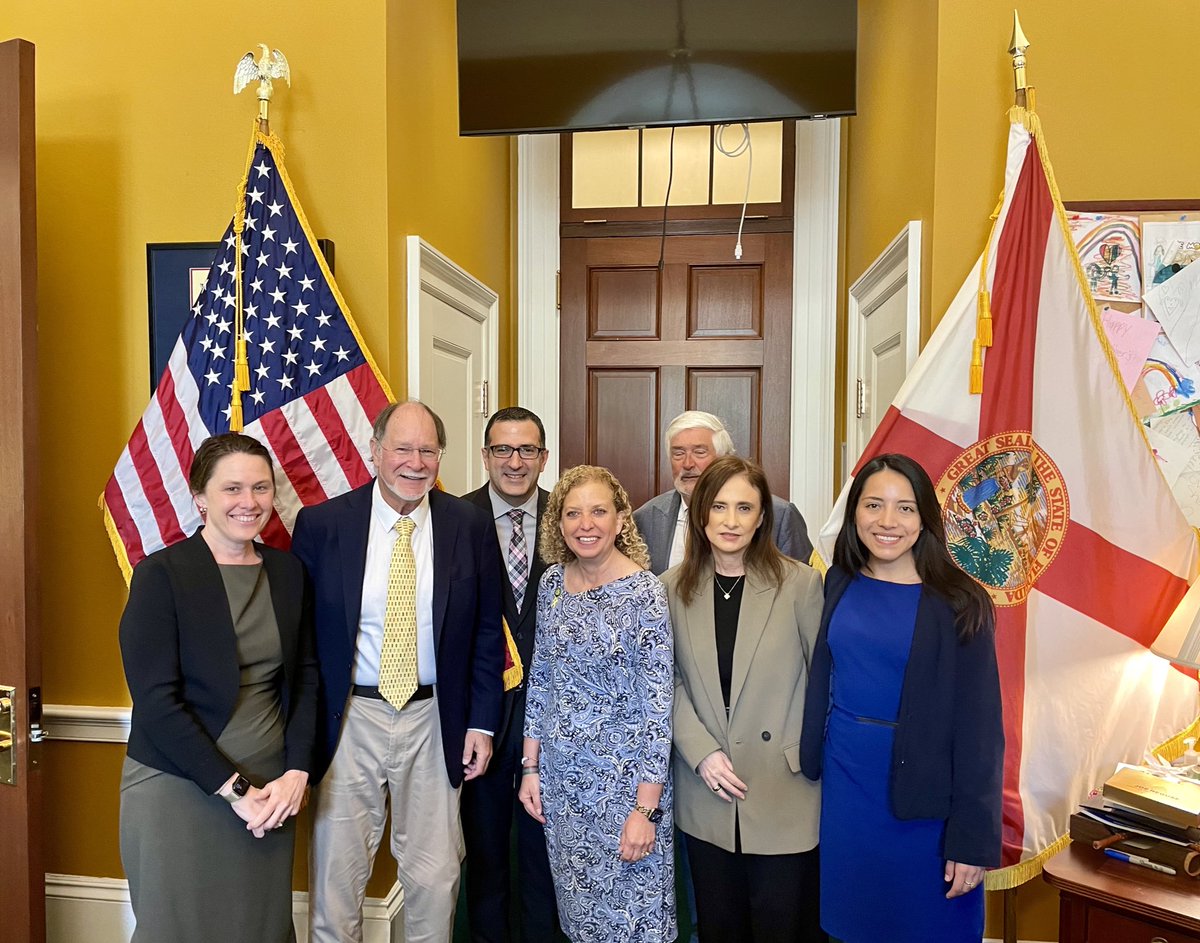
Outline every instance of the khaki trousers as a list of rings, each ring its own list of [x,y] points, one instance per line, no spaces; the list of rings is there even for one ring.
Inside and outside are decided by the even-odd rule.
[[[396,710],[385,701],[351,696],[346,705],[341,736],[330,767],[314,795],[314,821],[310,859],[310,939],[315,943],[362,943],[362,912],[366,887],[384,829],[387,806],[391,808],[391,850],[398,867],[398,878],[404,893],[403,911],[406,943],[447,943],[451,939],[463,848],[459,814],[460,790],[451,787],[446,773],[436,696]]]

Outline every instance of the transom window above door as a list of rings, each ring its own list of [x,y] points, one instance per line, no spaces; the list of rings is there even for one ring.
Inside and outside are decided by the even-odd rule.
[[[670,207],[710,207],[704,216],[736,214],[747,195],[747,173],[749,177],[748,201],[752,205],[778,206],[787,200],[792,167],[787,160],[783,122],[749,124],[749,147],[744,147],[745,135],[741,125],[681,127],[674,129],[673,158],[670,128],[571,133],[569,137],[569,176],[564,175],[564,212],[574,217],[580,211],[663,207],[670,177]],[[720,152],[722,147],[736,157]]]

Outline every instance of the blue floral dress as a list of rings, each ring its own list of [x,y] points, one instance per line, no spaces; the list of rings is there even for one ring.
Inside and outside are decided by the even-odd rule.
[[[527,697],[525,736],[540,740],[540,776],[547,842],[561,925],[573,943],[666,943],[676,938],[672,796],[670,772],[673,677],[673,646],[665,587],[646,570],[578,594],[566,592],[561,564],[546,571],[539,587],[536,641]],[[634,805],[639,782],[664,784],[655,849],[638,862],[623,862],[618,854],[621,830]]]

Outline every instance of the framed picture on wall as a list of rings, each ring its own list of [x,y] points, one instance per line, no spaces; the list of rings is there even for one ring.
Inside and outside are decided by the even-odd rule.
[[[176,342],[195,302],[206,281],[220,242],[191,242],[187,243],[147,243],[149,322],[149,339],[150,393],[154,392]],[[325,257],[331,273],[334,269],[334,242],[328,239],[317,239],[318,247]]]

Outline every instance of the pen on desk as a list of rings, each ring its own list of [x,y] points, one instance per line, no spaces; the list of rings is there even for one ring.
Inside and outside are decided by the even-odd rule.
[[[1151,861],[1143,856],[1133,855],[1109,848],[1105,848],[1104,855],[1165,874],[1174,875],[1177,873],[1174,868]]]

